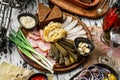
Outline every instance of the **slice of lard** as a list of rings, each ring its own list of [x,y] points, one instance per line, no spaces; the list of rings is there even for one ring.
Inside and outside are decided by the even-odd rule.
[[[68,31],[69,31],[77,25],[78,21],[79,20],[74,20],[66,26],[63,28]]]
[[[70,30],[68,33],[75,33],[81,30],[82,30],[83,27],[81,25],[77,25],[77,26]]]
[[[72,17],[71,16],[67,16],[66,20],[63,22],[62,26],[63,28],[69,24],[72,20]]]

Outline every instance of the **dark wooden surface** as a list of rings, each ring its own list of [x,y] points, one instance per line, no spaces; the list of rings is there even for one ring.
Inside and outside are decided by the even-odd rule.
[[[98,5],[97,5],[90,9],[87,9],[87,10],[73,3],[72,3],[68,0],[69,1],[65,0],[50,0],[52,3],[57,5],[63,9],[68,11],[69,12],[76,14],[80,16],[82,16],[94,19],[99,18],[103,16],[104,16],[104,15],[108,10],[108,2],[106,2],[103,8],[101,13],[97,13],[97,9],[101,7],[101,6],[104,2],[106,0],[99,0],[99,1]]]

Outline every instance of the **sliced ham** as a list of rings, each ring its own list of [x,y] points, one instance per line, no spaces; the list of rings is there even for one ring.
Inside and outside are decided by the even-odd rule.
[[[40,38],[40,36],[37,36],[31,32],[28,32],[28,37],[29,37],[35,40],[39,40]]]
[[[50,48],[50,43],[45,42],[42,40],[38,40],[38,42],[37,43],[39,48],[43,51],[48,51]]]
[[[47,56],[48,52],[45,52],[38,48],[35,48],[35,52],[36,51],[44,56]]]
[[[43,30],[41,29],[39,31],[40,37],[44,42],[44,39]]]
[[[38,47],[37,42],[37,41],[29,37],[27,37],[27,39],[33,48],[34,48]]]
[[[40,37],[39,30],[35,30],[31,31],[31,33],[35,35]]]
[[[30,31],[28,33],[27,40],[28,40],[33,48],[38,52],[45,56],[47,56],[48,52],[49,54],[50,47],[50,43],[44,41],[43,35],[43,31],[41,28],[40,30],[36,31],[38,30]]]

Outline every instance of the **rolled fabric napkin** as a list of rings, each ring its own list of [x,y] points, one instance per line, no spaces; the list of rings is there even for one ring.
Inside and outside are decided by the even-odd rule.
[[[28,80],[28,78],[35,72],[33,70],[29,70],[22,67],[20,67],[4,62],[2,62],[0,66],[0,80]]]

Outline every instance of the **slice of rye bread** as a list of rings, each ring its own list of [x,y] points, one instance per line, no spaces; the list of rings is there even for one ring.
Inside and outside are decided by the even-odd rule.
[[[44,23],[46,26],[49,22],[53,21],[54,22],[61,22],[63,17],[62,11],[61,11],[59,7],[55,5],[52,9],[50,13],[46,19],[45,19]]]
[[[38,3],[38,17],[39,23],[42,23],[46,18],[50,12],[51,10],[52,9],[46,6],[41,3]]]

